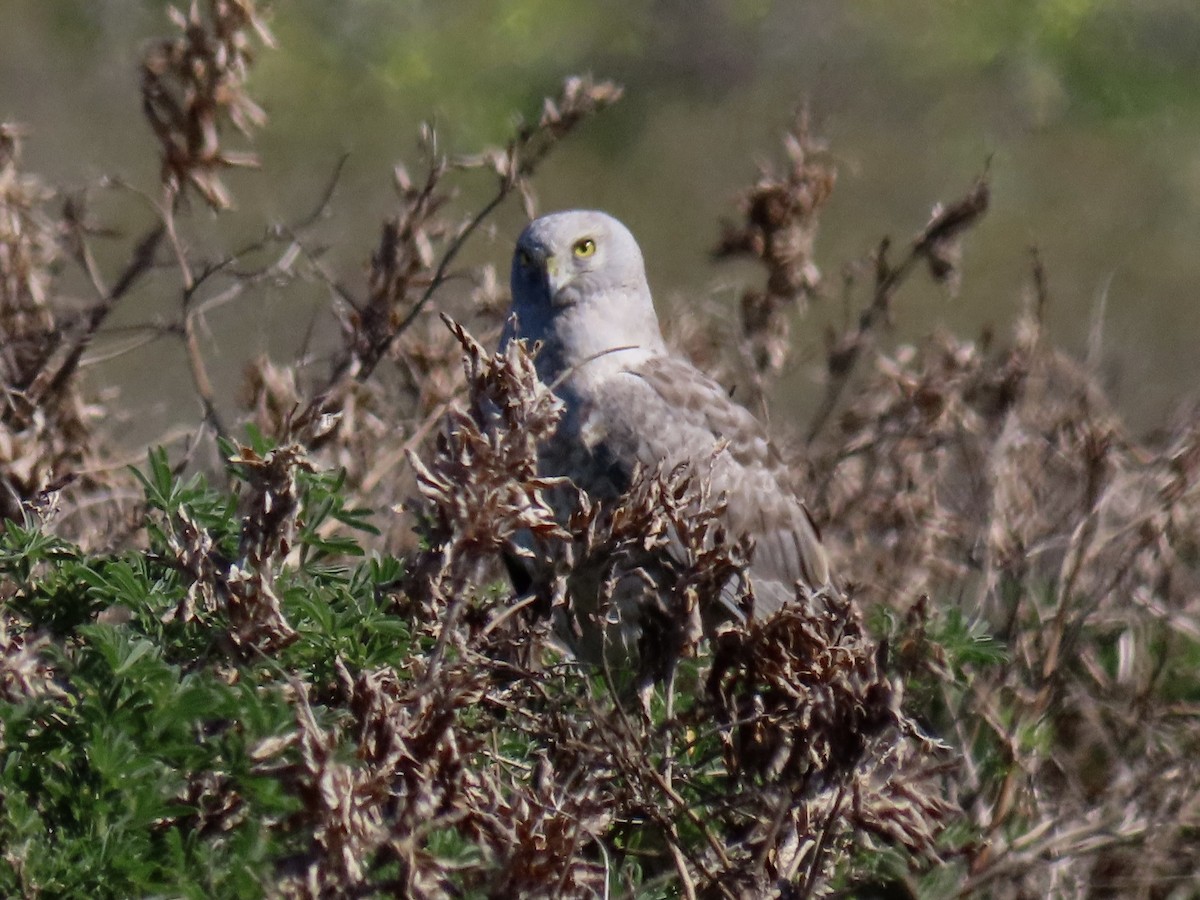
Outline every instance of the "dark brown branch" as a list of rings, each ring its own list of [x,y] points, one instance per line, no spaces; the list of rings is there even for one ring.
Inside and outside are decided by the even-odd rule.
[[[827,363],[829,378],[825,395],[814,417],[808,433],[808,442],[813,441],[823,428],[834,410],[877,326],[890,316],[893,299],[898,289],[919,262],[925,261],[936,279],[947,279],[953,271],[951,244],[979,220],[986,211],[989,200],[989,183],[986,171],[962,199],[946,208],[937,207],[931,220],[913,241],[903,260],[894,267],[887,260],[890,238],[882,239],[875,255],[875,283],[872,301],[861,314],[856,328],[839,339],[829,351]]]
[[[104,298],[90,309],[84,318],[82,326],[62,361],[51,374],[49,360],[57,354],[62,345],[61,339],[47,351],[46,364],[41,367],[38,376],[27,391],[32,409],[41,406],[49,398],[60,394],[76,371],[83,354],[104,322],[113,311],[121,298],[152,268],[156,252],[164,233],[163,225],[151,229],[139,242],[114,285]],[[103,285],[97,272],[89,274],[96,286]],[[81,253],[80,262],[88,272],[88,267]]]

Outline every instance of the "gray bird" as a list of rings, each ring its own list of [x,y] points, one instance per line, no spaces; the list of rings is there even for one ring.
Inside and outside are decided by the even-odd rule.
[[[685,462],[711,478],[712,495],[728,497],[724,523],[731,536],[749,534],[756,543],[749,571],[755,597],[754,615],[767,616],[795,598],[797,582],[812,591],[829,583],[828,559],[806,508],[787,485],[787,472],[758,421],[715,382],[665,346],[646,278],[642,254],[631,232],[621,223],[603,212],[574,210],[547,215],[531,222],[517,241],[511,272],[512,310],[500,347],[517,338],[541,345],[534,360],[540,378],[565,402],[566,410],[556,434],[539,456],[542,476],[567,476],[597,500],[613,500],[628,488],[635,465],[672,468]]]

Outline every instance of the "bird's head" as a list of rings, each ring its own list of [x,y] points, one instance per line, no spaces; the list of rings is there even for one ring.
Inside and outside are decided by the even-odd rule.
[[[605,357],[620,357],[627,364],[631,352],[647,356],[665,351],[645,273],[643,259],[634,237],[623,224],[603,212],[577,210],[551,214],[534,220],[519,237],[513,257],[511,284],[515,321],[509,325],[505,336],[543,342],[547,368],[561,370],[571,366],[606,369],[619,361]]]

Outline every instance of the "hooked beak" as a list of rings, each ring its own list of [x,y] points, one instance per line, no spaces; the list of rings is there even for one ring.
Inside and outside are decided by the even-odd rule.
[[[543,259],[542,264],[552,305],[556,307],[570,306],[574,301],[569,291],[563,291],[567,284],[568,276],[558,257],[550,253]]]

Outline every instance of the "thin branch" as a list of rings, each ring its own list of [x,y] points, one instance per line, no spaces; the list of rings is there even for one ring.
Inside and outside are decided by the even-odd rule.
[[[889,317],[895,293],[919,262],[926,261],[937,278],[946,278],[948,273],[945,248],[985,213],[989,202],[989,186],[986,171],[961,200],[946,208],[937,207],[931,220],[911,244],[903,260],[894,267],[888,263],[887,256],[891,243],[889,238],[883,237],[875,254],[875,283],[872,301],[863,311],[853,332],[844,335],[830,351],[828,357],[829,380],[824,397],[811,423],[807,438],[809,444],[818,436],[836,407],[875,328]]]
[[[847,781],[844,777],[840,783],[831,808],[820,833],[801,891],[801,896],[810,896],[813,892],[819,872],[821,859],[827,847],[830,834],[839,815],[846,791]]]
[[[434,273],[429,285],[410,311],[400,322],[393,333],[389,335],[377,356],[377,360],[382,358],[394,343],[397,338],[409,328],[437,290],[444,283],[448,269],[467,241],[487,217],[499,207],[512,191],[512,185],[502,184],[501,188],[493,197],[467,224],[447,247]],[[363,369],[361,378],[369,377],[377,362]]]
[[[115,308],[119,300],[152,268],[155,255],[165,230],[159,225],[149,231],[139,242],[117,281],[102,301],[91,308],[84,318],[83,325],[58,367],[52,371],[48,362],[62,345],[58,342],[48,351],[46,361],[28,392],[31,408],[40,407],[49,398],[60,394],[77,369],[82,355],[104,322]],[[97,272],[94,284],[102,285]]]
[[[303,231],[327,214],[331,206],[336,189],[349,158],[349,153],[345,153],[338,160],[321,196],[311,212],[306,216],[290,226],[290,231]]]

